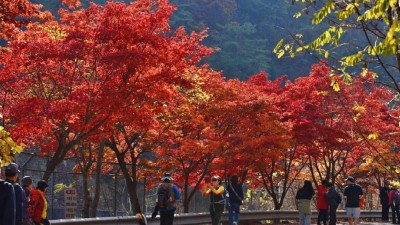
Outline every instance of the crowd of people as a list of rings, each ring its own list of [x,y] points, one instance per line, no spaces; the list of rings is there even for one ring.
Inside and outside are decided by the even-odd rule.
[[[17,164],[11,162],[4,170],[5,179],[0,179],[0,225],[48,225],[47,214],[48,204],[46,198],[47,183],[43,179],[37,182],[36,188],[33,188],[33,181],[31,177],[25,175],[21,180],[21,184],[18,183],[20,171]],[[296,203],[299,214],[299,225],[311,225],[311,219],[312,209],[311,205],[313,197],[317,194],[317,207],[318,214],[317,221],[317,225],[336,225],[336,210],[344,199],[347,218],[350,225],[358,225],[360,216],[360,205],[363,204],[363,190],[355,181],[353,177],[346,178],[346,186],[342,195],[335,189],[334,185],[327,180],[323,180],[317,187],[317,193],[315,192],[311,181],[305,180],[303,186],[297,192],[296,197]],[[209,209],[212,225],[218,225],[225,208],[228,210],[228,225],[239,225],[240,209],[244,197],[242,187],[238,180],[238,176],[232,175],[229,180],[224,187],[221,177],[214,175],[206,184],[203,191],[204,195],[210,198],[210,204]],[[177,186],[173,183],[173,179],[170,173],[166,173],[157,188],[157,200],[156,205],[152,214],[153,219],[160,213],[160,225],[172,225],[174,220],[174,216],[176,209],[176,201],[180,199],[180,194]],[[383,186],[380,190],[379,196],[382,207],[382,221],[389,221],[389,208],[392,212],[392,224],[400,224],[400,191],[395,187],[390,187],[390,181],[385,181]]]
[[[360,210],[365,202],[364,193],[360,185],[356,184],[354,177],[349,176],[346,180],[346,186],[341,194],[336,190],[334,184],[324,179],[317,187],[317,193],[315,192],[311,181],[305,180],[303,185],[297,192],[296,197],[296,205],[299,212],[299,225],[310,225],[312,212],[312,199],[317,194],[317,208],[318,214],[317,221],[317,225],[337,225],[336,212],[339,206],[343,203],[345,207],[346,214],[349,225],[358,225],[360,222]],[[243,190],[236,175],[231,176],[228,182],[224,185],[220,176],[214,175],[204,186],[203,194],[211,199],[209,209],[212,225],[218,225],[225,209],[228,209],[228,225],[239,225],[240,209],[244,197]],[[172,182],[173,180],[170,174],[166,173],[162,180],[163,182],[158,187],[157,193],[158,197],[156,206],[152,216],[153,219],[160,211],[160,225],[172,225],[176,208],[175,203],[180,197],[178,189]],[[386,181],[384,186],[380,191],[380,196],[382,207],[382,221],[389,221],[389,208],[392,208],[392,223],[400,224],[400,191],[394,187],[389,187],[390,182]],[[162,194],[167,191],[170,194]],[[163,203],[164,200],[169,203]]]
[[[338,207],[342,202],[342,198],[338,191],[335,189],[334,185],[326,180],[323,180],[317,188],[317,208],[318,214],[317,221],[317,225],[328,225],[326,224],[332,225],[336,224],[336,211]],[[355,183],[355,179],[353,177],[349,177],[345,180],[347,185],[344,190],[343,194],[344,202],[345,200],[346,215],[348,219],[349,225],[355,225],[359,224],[360,212],[360,203],[362,202],[363,190],[359,185]],[[296,201],[299,212],[299,225],[311,225],[311,201],[315,193],[311,181],[305,179],[303,187],[299,189],[296,195]]]
[[[210,204],[209,209],[212,225],[218,225],[224,210],[227,208],[229,215],[228,217],[229,225],[236,225],[239,223],[240,211],[240,205],[242,205],[243,197],[243,191],[242,187],[239,183],[237,175],[232,175],[225,189],[220,176],[215,175],[211,177],[210,181],[206,182],[203,192],[204,196],[210,197]],[[157,188],[157,201],[153,212],[151,218],[155,218],[160,213],[160,225],[173,225],[174,215],[176,208],[176,201],[180,199],[180,195],[177,186],[173,184],[173,179],[170,173],[166,173],[162,179],[162,183],[159,184]]]
[[[317,208],[318,214],[317,221],[317,225],[332,225],[336,224],[336,211],[338,207],[342,202],[341,194],[335,189],[334,185],[326,180],[323,180],[317,188]],[[362,187],[355,183],[355,179],[349,176],[346,180],[346,186],[343,192],[343,199],[345,204],[346,214],[348,219],[349,225],[355,225],[359,224],[360,212],[360,208],[365,202],[365,198],[363,198],[363,192]],[[396,224],[400,224],[400,190],[396,187],[390,187],[390,181],[385,181],[383,186],[380,190],[379,196],[382,207],[382,221],[387,222],[389,221],[389,209],[391,209],[392,215],[391,223]],[[305,180],[303,187],[298,190],[296,197],[296,202],[299,213],[299,225],[307,225],[311,224],[311,201],[315,193],[311,181]]]
[[[47,218],[47,208],[46,191],[48,186],[45,180],[41,180],[37,182],[36,188],[33,188],[33,181],[31,177],[25,175],[21,180],[21,185],[18,183],[20,171],[16,163],[10,163],[5,168],[4,174],[6,180],[0,179],[0,225],[46,225],[50,224]]]

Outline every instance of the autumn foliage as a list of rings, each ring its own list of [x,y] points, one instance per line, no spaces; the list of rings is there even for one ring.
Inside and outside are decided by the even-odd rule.
[[[201,61],[212,53],[212,49],[202,44],[207,31],[187,33],[183,27],[173,30],[167,25],[175,7],[165,0],[139,0],[129,4],[109,2],[102,6],[92,3],[88,8],[79,8],[79,1],[63,1],[72,7],[68,10],[60,10],[61,19],[55,20],[48,16],[46,21],[18,20],[17,16],[40,16],[39,7],[24,1],[13,2],[3,0],[1,8],[8,17],[0,26],[4,27],[0,34],[9,41],[0,53],[0,99],[4,125],[14,139],[27,144],[26,152],[35,145],[39,150],[37,154],[50,157],[43,179],[48,179],[50,175],[67,156],[80,159],[76,169],[81,171],[85,180],[90,171],[108,172],[113,169],[101,164],[102,160],[115,163],[125,180],[134,213],[142,212],[137,194],[139,183],[146,179],[149,188],[159,181],[159,177],[166,171],[175,172],[174,177],[183,192],[184,211],[189,212],[189,204],[197,190],[201,189],[207,177],[217,174],[227,179],[235,173],[252,188],[264,187],[272,198],[276,209],[280,209],[287,193],[297,178],[311,178],[316,182],[326,177],[334,182],[347,175],[361,172],[349,169],[359,167],[361,171],[371,165],[378,171],[385,171],[388,177],[395,175],[398,169],[399,119],[398,98],[388,89],[378,86],[372,73],[364,71],[354,78],[352,84],[346,84],[323,62],[313,65],[309,75],[288,82],[285,75],[272,81],[264,71],[243,82],[237,79],[228,80]],[[278,194],[277,187],[282,187],[283,192]],[[85,196],[90,188],[85,186]]]

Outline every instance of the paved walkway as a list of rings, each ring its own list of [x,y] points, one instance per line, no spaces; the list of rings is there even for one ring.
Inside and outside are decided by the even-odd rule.
[[[360,225],[395,225],[390,222],[381,222],[377,221],[375,222],[365,221],[361,221]],[[339,221],[335,224],[340,225],[348,225],[348,223],[349,222]]]

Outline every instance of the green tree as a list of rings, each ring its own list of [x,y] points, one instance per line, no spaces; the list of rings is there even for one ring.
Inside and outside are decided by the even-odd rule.
[[[399,16],[400,8],[398,0],[346,0],[342,1],[332,0],[325,0],[317,2],[314,0],[293,0],[292,3],[300,4],[304,7],[294,15],[300,17],[308,13],[313,12],[311,21],[314,26],[318,27],[325,26],[324,32],[319,32],[313,37],[311,41],[306,41],[303,34],[292,34],[288,37],[280,40],[274,50],[279,58],[285,55],[293,57],[305,53],[313,54],[315,57],[325,58],[334,64],[338,62],[335,66],[337,70],[341,72],[343,79],[347,82],[351,82],[351,68],[358,68],[371,69],[385,75],[381,81],[400,92],[398,73],[400,71],[399,28]]]
[[[230,77],[237,77],[244,80],[248,75],[255,74],[262,70],[267,70],[270,68],[269,59],[267,58],[265,50],[266,48],[266,40],[255,38],[256,26],[250,23],[239,24],[239,23],[232,22],[230,24],[223,26],[220,32],[211,35],[212,42],[219,45],[215,46],[219,50],[211,56],[209,62],[215,69],[224,71],[224,74]]]

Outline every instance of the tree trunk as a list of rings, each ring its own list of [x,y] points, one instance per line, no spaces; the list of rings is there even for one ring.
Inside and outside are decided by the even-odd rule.
[[[134,158],[133,157],[131,165],[132,177],[129,173],[127,165],[124,159],[124,154],[120,153],[118,149],[114,144],[110,146],[116,154],[119,166],[125,179],[125,180],[127,187],[130,200],[134,215],[141,212],[138,196],[137,198],[137,178],[136,173],[137,167],[136,162],[138,161]]]
[[[54,157],[50,157],[50,159],[47,164],[46,169],[42,178],[44,180],[47,182],[49,179],[51,175],[59,164],[63,161],[67,152],[68,151],[61,151],[61,150],[55,152]]]
[[[130,176],[128,180],[132,183],[131,187],[131,191],[129,191],[130,196],[131,204],[133,208],[134,215],[136,215],[138,213],[142,213],[141,208],[139,203],[139,199],[137,195],[138,182],[137,181],[137,159],[133,157],[133,153],[132,156],[131,170],[132,176],[131,178]]]
[[[71,148],[79,143],[82,138],[83,137],[78,137],[78,138],[67,143],[66,142],[65,140],[59,140],[59,145],[55,152],[54,152],[53,156],[49,156],[50,159],[47,164],[46,169],[43,176],[43,180],[48,181],[51,175],[59,164],[64,160],[66,155]]]
[[[127,186],[128,190],[129,197],[131,202],[131,205],[133,210],[133,214],[135,215],[138,213],[142,213],[140,206],[138,197],[137,196],[137,182],[132,181],[129,176],[129,180],[128,178],[127,180],[125,176]]]
[[[101,188],[100,184],[101,176],[101,171],[103,155],[105,144],[105,140],[102,140],[102,142],[100,144],[98,151],[97,161],[96,170],[95,187],[93,200],[91,205],[90,216],[91,217],[96,217],[97,215],[97,209],[100,197],[100,192]]]
[[[188,182],[185,177],[184,192],[183,201],[184,213],[188,213],[189,211],[189,204],[190,202],[188,190],[189,188],[188,189],[189,184],[188,186]]]
[[[83,185],[82,190],[83,188],[83,205],[82,214],[82,218],[89,218],[90,200],[90,196],[88,180],[88,171],[82,171]]]

